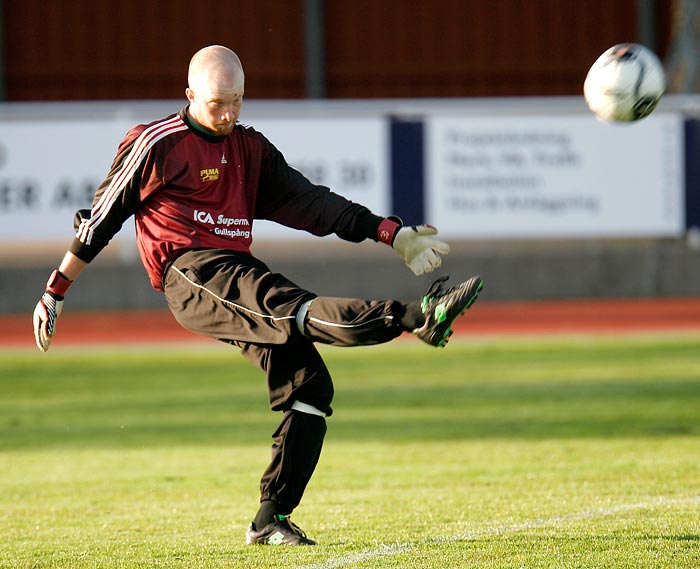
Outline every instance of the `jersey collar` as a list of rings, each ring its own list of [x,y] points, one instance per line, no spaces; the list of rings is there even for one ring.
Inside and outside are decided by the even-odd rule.
[[[226,137],[226,135],[217,135],[213,134],[202,127],[194,120],[190,116],[188,112],[189,105],[180,110],[179,115],[192,132],[210,142],[222,142]]]

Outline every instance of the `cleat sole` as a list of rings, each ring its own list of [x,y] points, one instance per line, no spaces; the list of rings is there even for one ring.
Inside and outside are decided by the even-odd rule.
[[[444,292],[442,285],[447,280],[446,276],[435,281],[421,301],[421,309],[424,314],[428,315],[422,328],[413,330],[424,342],[436,347],[445,347],[453,333],[452,328],[456,319],[464,314],[474,304],[483,288],[483,282],[480,277],[474,276],[459,287],[454,287]],[[459,307],[454,305],[459,302]]]
[[[445,334],[440,342],[438,342],[437,347],[444,347],[448,344],[449,339],[453,334],[452,326],[457,318],[463,315],[475,302],[478,298],[479,294],[483,288],[483,281],[479,281],[478,285],[474,292],[473,296],[468,300],[464,307],[462,311],[453,318],[451,323]]]

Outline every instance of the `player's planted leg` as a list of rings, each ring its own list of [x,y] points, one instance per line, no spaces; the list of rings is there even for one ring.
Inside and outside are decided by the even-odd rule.
[[[279,426],[273,436],[271,460],[261,479],[260,486],[260,507],[246,533],[246,544],[313,545],[313,541],[307,538],[301,530],[288,519],[301,500],[305,489],[319,460],[327,427],[325,418],[332,414],[333,385],[331,376],[314,344],[304,337],[283,345],[257,345],[238,342],[242,354],[266,373],[270,406],[273,411],[280,411],[284,413]]]
[[[282,421],[273,438],[272,459],[261,480],[261,490],[262,502],[255,519],[250,525],[246,534],[246,544],[295,545],[314,545],[315,542],[307,538],[304,532],[289,519],[289,515],[298,504],[318,462],[326,429],[324,413],[309,404],[295,402],[292,409],[286,412]]]

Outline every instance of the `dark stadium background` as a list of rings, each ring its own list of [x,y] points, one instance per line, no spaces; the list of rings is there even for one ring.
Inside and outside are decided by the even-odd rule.
[[[581,74],[604,49],[622,41],[638,41],[651,47],[663,58],[668,50],[673,3],[668,1],[630,0],[363,0],[234,0],[223,1],[149,0],[0,0],[4,72],[0,63],[0,75],[6,100],[159,99],[181,98],[184,85],[182,71],[193,52],[205,45],[219,42],[237,50],[246,67],[246,98],[336,98],[462,97],[576,95],[581,93]]]

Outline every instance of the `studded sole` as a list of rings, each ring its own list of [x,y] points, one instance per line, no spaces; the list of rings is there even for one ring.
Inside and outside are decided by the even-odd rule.
[[[478,298],[479,294],[483,288],[483,282],[480,278],[478,284],[474,292],[472,297],[470,297],[465,305],[464,309],[457,315],[453,319],[445,333],[442,340],[437,344],[437,347],[445,347],[453,333],[452,326],[454,322],[457,318],[465,313],[474,303]]]

